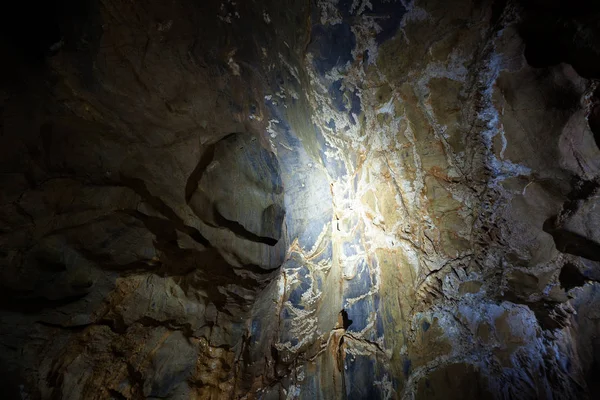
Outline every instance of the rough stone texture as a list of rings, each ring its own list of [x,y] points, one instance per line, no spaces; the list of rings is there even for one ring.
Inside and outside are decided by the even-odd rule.
[[[295,399],[482,399],[593,399],[600,371],[600,146],[600,6],[582,1],[367,0],[130,2],[118,0],[60,1],[46,3],[34,17],[26,5],[2,24],[0,87],[0,290],[0,389],[6,398],[35,399]]]

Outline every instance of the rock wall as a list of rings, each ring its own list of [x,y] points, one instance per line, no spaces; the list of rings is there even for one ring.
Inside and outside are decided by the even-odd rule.
[[[30,5],[6,16],[0,45],[7,56],[1,67],[0,175],[3,189],[0,212],[0,354],[1,388],[7,399],[225,399],[374,399],[568,399],[593,398],[600,369],[600,245],[598,199],[600,168],[599,7],[583,1],[365,0],[127,2],[121,0],[51,1],[34,13]]]

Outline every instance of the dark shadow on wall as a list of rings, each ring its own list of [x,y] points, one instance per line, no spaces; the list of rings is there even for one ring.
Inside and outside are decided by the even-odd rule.
[[[525,17],[520,26],[520,34],[526,43],[525,56],[530,65],[537,68],[547,67],[564,62],[571,64],[580,75],[586,78],[600,78],[600,12],[600,2],[585,0],[521,0],[520,3],[525,12]]]
[[[93,15],[99,15],[97,9],[99,3],[95,0],[50,0],[39,2],[12,2],[9,8],[6,4],[1,11],[0,35],[1,40],[11,48],[19,56],[31,66],[41,66],[46,58],[55,54],[63,48],[77,50],[82,46],[89,46],[98,41],[102,33],[101,25],[92,20]]]
[[[9,371],[4,365],[0,365],[0,390],[1,398],[7,400],[21,400],[26,397],[21,396],[20,388],[22,381],[20,377],[17,373],[13,371]]]

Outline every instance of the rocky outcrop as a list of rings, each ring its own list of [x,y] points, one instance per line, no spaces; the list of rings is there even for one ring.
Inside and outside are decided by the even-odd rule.
[[[26,7],[3,23],[2,62],[0,156],[0,288],[0,384],[8,399],[196,399],[237,398],[570,399],[592,397],[597,385],[600,260],[598,189],[600,170],[598,7],[585,2],[392,0],[230,1],[127,2],[114,0],[48,2],[39,16]]]

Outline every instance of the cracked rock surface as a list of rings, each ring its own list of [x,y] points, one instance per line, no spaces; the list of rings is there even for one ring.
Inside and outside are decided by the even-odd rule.
[[[0,98],[0,392],[9,399],[586,399],[600,388],[600,6],[583,1],[476,0],[286,0],[133,2],[118,0],[57,0],[5,14],[1,37]]]

